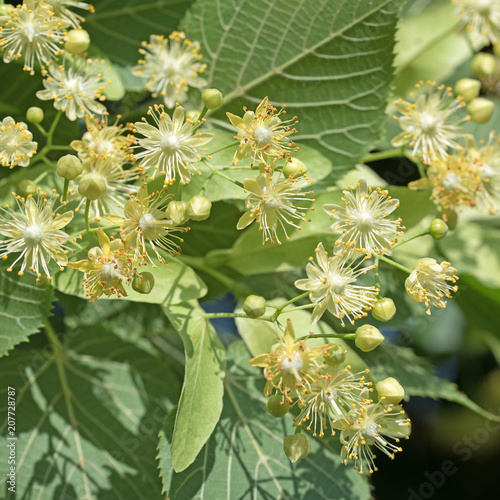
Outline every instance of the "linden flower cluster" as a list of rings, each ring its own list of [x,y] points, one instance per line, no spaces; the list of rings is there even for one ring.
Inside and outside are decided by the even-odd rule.
[[[308,195],[313,194],[313,190],[302,190],[314,182],[306,176],[307,168],[304,163],[291,155],[290,151],[296,152],[298,148],[287,137],[297,131],[289,125],[298,123],[297,117],[282,122],[280,116],[285,113],[284,105],[279,111],[269,103],[268,97],[264,97],[255,112],[246,110],[243,118],[228,112],[227,116],[232,124],[238,131],[237,139],[241,142],[233,157],[233,166],[250,154],[253,162],[259,163],[259,174],[256,179],[248,178],[244,180],[243,187],[248,195],[246,199],[246,211],[238,221],[237,228],[241,230],[255,221],[263,235],[263,244],[267,242],[282,244],[278,232],[283,232],[287,241],[289,236],[287,227],[301,229],[300,222],[311,221],[306,217],[307,205],[300,205],[295,202],[308,199]],[[284,160],[282,167],[278,167],[279,160]]]
[[[284,159],[295,145],[288,137],[298,131],[292,126],[298,123],[297,117],[284,121],[279,117],[287,112],[283,106],[279,111],[269,103],[268,97],[264,97],[255,112],[244,109],[245,113],[242,118],[238,116],[228,112],[227,115],[231,123],[239,132],[235,138],[240,141],[240,145],[236,151],[233,160],[233,166],[251,153],[254,162],[268,164],[271,158]]]
[[[176,107],[171,117],[164,109],[163,105],[156,105],[149,108],[148,113],[153,119],[155,125],[149,124],[144,117],[142,122],[135,122],[133,131],[139,133],[145,137],[137,139],[137,148],[143,149],[134,155],[139,162],[139,167],[145,172],[152,170],[151,178],[154,179],[158,171],[165,176],[165,185],[172,184],[177,178],[183,183],[189,183],[193,174],[190,170],[191,165],[201,160],[198,148],[206,144],[212,139],[212,134],[196,132],[198,125],[185,118],[184,110],[181,106]]]
[[[199,52],[200,48],[199,42],[192,42],[188,40],[183,32],[173,32],[167,37],[151,34],[149,42],[142,42],[142,47],[139,51],[144,56],[132,70],[136,75],[149,79],[145,86],[147,90],[151,92],[154,98],[161,96],[167,108],[173,108],[178,104],[186,101],[188,87],[201,88],[206,87],[206,80],[198,76],[206,70],[206,65],[201,63],[202,56]]]
[[[374,269],[376,265],[364,265],[365,261],[374,254],[390,255],[398,236],[402,236],[401,227],[401,219],[396,220],[388,218],[399,205],[399,200],[391,198],[386,191],[379,188],[372,190],[362,178],[355,187],[349,186],[349,190],[343,192],[343,206],[335,204],[325,204],[322,209],[336,221],[331,227],[334,232],[341,232],[333,250],[333,257],[329,255],[321,242],[315,250],[316,256],[311,258],[306,267],[307,278],[297,280],[294,285],[301,290],[310,291],[310,301],[315,304],[311,320],[315,324],[327,310],[340,320],[343,327],[346,319],[352,324],[357,320],[367,315],[377,301],[379,290],[376,286],[367,286],[356,284],[359,277]]]
[[[13,118],[8,116],[0,122],[0,161],[2,166],[12,168],[18,165],[22,167],[28,166],[31,158],[36,152],[37,146],[37,142],[32,141],[33,137],[32,133],[28,129],[27,123],[21,122],[16,122]]]
[[[35,75],[35,60],[40,66],[56,59],[62,52],[65,36],[62,19],[56,14],[50,2],[41,2],[37,0],[27,0],[22,4],[7,11],[7,15],[0,17],[0,48],[3,52],[3,59],[6,64],[14,60],[24,59],[24,70],[29,71],[31,75]]]
[[[438,203],[443,211],[460,209],[465,206],[488,210],[492,214],[498,210],[497,206],[500,195],[500,142],[493,131],[486,143],[482,141],[478,144],[472,136],[466,135],[467,148],[458,150],[445,161],[436,161],[431,164],[424,178],[409,183],[408,188],[413,189],[432,189],[431,199]]]
[[[57,213],[54,208],[55,198],[47,199],[47,194],[39,189],[36,198],[30,195],[26,199],[12,192],[16,200],[17,210],[13,210],[8,204],[1,208],[0,223],[0,233],[5,239],[0,242],[0,257],[5,261],[10,254],[19,254],[13,263],[9,265],[7,271],[12,271],[17,262],[22,262],[18,275],[23,275],[25,270],[28,269],[35,273],[39,280],[42,271],[50,278],[49,264],[52,259],[62,268],[68,264],[68,249],[65,244],[70,237],[62,230],[73,218],[73,211]]]
[[[473,41],[478,41],[484,45],[495,44],[500,40],[500,2],[497,0],[453,0],[452,3],[456,5],[455,14],[459,21],[457,29],[469,33]]]
[[[373,382],[367,380],[369,369],[353,374],[350,364],[341,369],[347,351],[337,345],[329,344],[311,347],[306,340],[296,340],[292,323],[289,319],[282,337],[269,353],[260,355],[249,361],[250,365],[263,368],[267,380],[263,394],[270,398],[267,405],[268,411],[275,417],[283,417],[292,405],[297,405],[299,412],[294,421],[297,427],[305,427],[315,437],[323,437],[328,429],[333,437],[339,429],[342,446],[341,459],[346,466],[349,462],[362,474],[366,472],[372,473],[377,470],[374,461],[373,447],[377,448],[393,459],[396,452],[402,451],[399,443],[401,439],[408,439],[412,424],[399,404],[404,395],[404,390],[395,379],[387,379],[377,386],[379,401],[375,402],[371,398]]]
[[[172,214],[167,211],[167,207],[173,196],[164,196],[164,193],[156,191],[149,195],[147,185],[142,185],[137,194],[132,196],[125,206],[123,217],[109,214],[105,215],[106,220],[121,227],[121,235],[125,246],[134,248],[134,261],[149,262],[155,266],[147,251],[146,242],[150,245],[161,264],[165,262],[158,250],[164,250],[173,256],[179,255],[181,249],[179,244],[184,240],[175,233],[185,233],[190,229],[182,226],[172,218]]]
[[[460,115],[458,112],[467,105],[461,96],[455,98],[451,88],[443,85],[438,86],[435,82],[427,81],[426,83],[420,82],[415,85],[416,91],[410,93],[410,100],[397,99],[394,104],[401,116],[394,116],[403,131],[392,140],[392,145],[396,147],[408,145],[412,148],[412,155],[420,157],[425,164],[431,164],[435,159],[447,159],[449,149],[457,148],[459,144],[454,140],[463,135],[461,124],[471,118],[467,115]]]

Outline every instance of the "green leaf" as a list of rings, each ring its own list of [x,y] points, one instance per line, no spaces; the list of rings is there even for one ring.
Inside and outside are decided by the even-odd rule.
[[[415,354],[412,349],[394,346],[385,343],[370,353],[363,353],[361,357],[371,371],[374,378],[380,380],[390,377],[396,378],[404,388],[407,396],[417,396],[430,397],[435,399],[440,398],[460,404],[486,418],[496,420],[500,420],[497,416],[481,408],[458,389],[457,385],[447,380],[439,378],[434,374],[432,368],[428,362]]]
[[[160,435],[159,450],[160,470],[168,496],[172,500],[181,500],[195,498],[202,500],[225,498],[254,498],[271,499],[282,498],[308,500],[314,499],[361,500],[370,498],[370,487],[365,478],[341,463],[338,451],[329,440],[309,438],[311,445],[311,454],[293,466],[283,452],[283,437],[294,432],[291,418],[275,419],[266,413],[265,399],[262,395],[264,380],[261,370],[248,366],[249,354],[241,341],[229,346],[223,413],[220,421],[211,437],[193,464],[181,473],[172,472],[172,467],[168,459],[169,455],[171,426],[167,421]]]
[[[48,349],[17,350],[2,362],[1,415],[2,448],[6,449],[7,385],[16,389],[16,496],[6,490],[7,459],[1,461],[0,489],[8,494],[6,499],[23,498],[74,498],[92,500],[135,500],[142,498],[162,500],[161,487],[155,464],[157,436],[166,414],[174,405],[179,393],[179,382],[159,359],[116,337],[96,324],[91,328],[84,328],[68,331],[64,338],[64,352],[56,355]]]
[[[210,436],[219,419],[222,408],[223,382],[225,363],[225,351],[209,320],[204,317],[203,311],[197,303],[193,302],[164,306],[164,311],[183,340],[186,360],[184,381],[175,421],[175,428],[172,439],[172,463],[175,471],[180,472],[191,465]]]
[[[183,254],[195,256],[205,256],[208,252],[219,249],[230,248],[241,234],[236,228],[237,222],[241,214],[239,210],[225,202],[218,202],[212,204],[211,212],[209,218],[203,221],[189,221],[190,231],[183,235],[184,242],[182,244]]]
[[[345,170],[353,166],[371,147],[381,134],[384,121],[384,114],[393,74],[392,69],[395,27],[402,0],[361,0],[357,2],[337,2],[290,0],[285,3],[262,0],[238,0],[234,2],[198,0],[188,13],[182,25],[192,40],[199,40],[209,68],[204,75],[208,80],[208,86],[220,89],[224,93],[226,105],[214,115],[222,125],[231,128],[224,113],[228,110],[240,114],[242,105],[254,109],[266,94],[274,105],[287,104],[289,116],[298,115],[299,122],[294,140],[306,144],[328,156],[336,170]]]
[[[433,80],[441,83],[452,74],[456,68],[470,58],[471,51],[464,36],[457,36],[455,31],[457,20],[453,12],[455,8],[449,0],[436,0],[427,5],[419,14],[406,16],[401,19],[398,28],[398,41],[396,45],[396,66],[397,75],[394,81],[396,95],[403,96],[414,88],[414,84],[421,80]]]
[[[127,296],[119,298],[115,295],[111,295],[108,300],[126,300],[145,303],[160,304],[165,302],[170,303],[177,303],[201,297],[205,295],[207,290],[205,285],[192,269],[184,264],[179,259],[172,258],[167,265],[162,264],[158,264],[156,268],[148,267],[147,271],[152,273],[155,278],[155,286],[151,293],[146,295],[134,291],[130,286],[126,286]],[[64,293],[77,296],[82,298],[86,298],[85,291],[83,287],[83,273],[67,267],[63,272],[56,274],[54,278],[54,284],[58,290]],[[104,296],[98,300],[106,300]]]
[[[125,65],[130,64],[136,64],[140,56],[138,51],[141,41],[149,40],[150,34],[166,35],[175,30],[182,16],[190,4],[190,0],[148,0],[141,2],[134,0],[107,0],[109,1],[96,3],[96,13],[86,15],[85,29],[89,32],[93,44],[109,56],[112,61]]]
[[[17,344],[28,341],[28,337],[39,330],[50,313],[53,296],[51,288],[41,289],[36,286],[34,275],[28,273],[21,277],[3,270],[0,273],[0,320],[2,324],[0,336],[0,356],[4,356]]]
[[[217,129],[203,129],[207,132],[213,134],[213,138],[206,147],[206,154],[234,143],[234,146],[213,155],[210,161],[212,169],[217,171],[233,180],[243,183],[246,178],[255,178],[260,174],[257,167],[251,168],[251,157],[244,158],[236,167],[231,167],[234,154],[238,146],[233,134]],[[200,163],[195,166],[202,175],[194,175],[188,185],[183,187],[183,198],[199,194],[201,187],[205,187],[204,196],[213,201],[244,197],[242,188],[216,174],[205,164]],[[304,162],[308,170],[306,175],[315,182],[322,180],[328,176],[332,168],[331,162],[324,156],[310,147],[297,143],[299,150],[293,156]]]

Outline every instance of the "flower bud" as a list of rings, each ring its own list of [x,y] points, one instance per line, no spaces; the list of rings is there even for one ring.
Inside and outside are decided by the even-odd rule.
[[[306,436],[301,433],[286,436],[283,441],[283,448],[286,455],[292,463],[295,463],[301,459],[307,457],[310,452],[311,448]]]
[[[67,180],[73,180],[81,174],[83,170],[83,166],[81,160],[77,156],[68,154],[60,158],[57,163],[57,174],[61,177]]]
[[[396,308],[394,303],[391,298],[385,297],[387,298],[380,298],[374,306],[372,310],[372,316],[377,320],[382,322],[386,322],[391,320],[395,316],[396,312]]]
[[[90,173],[82,176],[79,183],[78,190],[80,194],[86,197],[90,200],[95,200],[99,198],[107,189],[106,182],[102,175],[95,173]]]
[[[483,98],[479,97],[472,100],[467,106],[467,110],[470,115],[471,119],[476,123],[480,124],[484,124],[488,122],[493,114],[494,108],[494,102],[490,100]]]
[[[491,54],[483,52],[478,52],[474,57],[471,63],[471,70],[477,77],[481,79],[490,76],[494,73],[496,65],[496,58]]]
[[[152,290],[154,286],[155,282],[154,276],[148,272],[144,272],[136,276],[135,276],[132,282],[132,286],[133,290],[139,293],[144,294],[149,294]]]
[[[495,55],[495,56],[500,58],[500,45],[498,42],[493,44],[493,52]]]
[[[215,110],[221,107],[223,103],[223,95],[219,90],[215,89],[206,89],[202,94],[202,99],[205,106],[210,110]]]
[[[285,401],[281,395],[274,395],[269,398],[266,404],[267,411],[275,418],[280,418],[284,416],[288,412],[290,408],[290,404],[286,401]]]
[[[243,311],[251,318],[256,318],[260,317],[264,315],[266,310],[266,302],[265,298],[260,296],[254,295],[249,295],[245,300],[243,307]]]
[[[187,204],[187,215],[192,219],[197,221],[201,221],[206,219],[209,217],[212,204],[208,199],[200,195],[196,195],[191,198]]]
[[[468,102],[475,98],[479,95],[481,87],[481,82],[476,79],[467,78],[463,78],[458,80],[455,86],[455,93],[460,96],[462,96],[465,101]]]
[[[66,51],[72,54],[80,54],[87,50],[90,44],[90,38],[88,32],[82,29],[78,29],[76,30],[70,30],[67,34],[67,40],[64,46]]]
[[[371,325],[366,324],[359,327],[356,331],[355,345],[364,352],[369,352],[374,349],[384,341],[384,337],[377,328]]]
[[[389,377],[381,381],[376,384],[376,388],[379,396],[380,401],[384,404],[391,405],[395,405],[399,403],[404,397],[405,393],[404,389],[396,379],[391,377]]]
[[[175,223],[175,225],[181,225],[188,221],[189,217],[187,214],[187,202],[183,201],[172,201],[167,205],[166,213],[167,217]]]
[[[430,227],[430,233],[432,237],[436,240],[439,240],[444,238],[447,234],[449,229],[447,225],[442,219],[436,218],[431,222]]]
[[[26,113],[26,117],[29,122],[36,124],[38,124],[42,122],[44,118],[44,113],[42,109],[38,107],[29,107]]]
[[[341,364],[345,361],[347,350],[346,352],[345,348],[338,344],[332,344],[330,349],[328,353],[325,357],[326,363],[331,366],[337,366]]]
[[[25,180],[20,181],[17,186],[17,191],[21,196],[25,198],[30,195],[33,195],[37,193],[37,185],[32,181],[28,179],[23,179]]]
[[[304,163],[300,160],[296,158],[289,158],[285,165],[283,169],[283,173],[286,178],[291,177],[294,179],[296,179],[302,176],[307,172],[307,168]]]
[[[446,209],[448,210],[443,210],[441,217],[448,227],[451,230],[455,229],[457,224],[458,219],[458,215],[455,210]]]

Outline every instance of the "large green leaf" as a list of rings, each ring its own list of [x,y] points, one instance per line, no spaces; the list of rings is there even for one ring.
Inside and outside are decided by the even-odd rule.
[[[380,136],[393,73],[392,67],[395,27],[402,0],[361,0],[357,2],[326,2],[322,0],[239,0],[232,2],[208,0],[198,0],[188,13],[182,25],[192,39],[200,41],[203,54],[208,61],[209,67],[205,75],[209,86],[219,88],[225,96],[225,106],[214,115],[227,127],[226,111],[241,112],[241,107],[245,105],[252,109],[267,94],[274,105],[287,104],[290,116],[299,116],[298,133],[293,140],[309,145],[327,155],[337,170],[351,168]]]
[[[106,0],[95,3],[96,12],[85,16],[86,20],[84,27],[89,33],[93,44],[108,55],[112,60],[121,64],[135,64],[140,56],[138,51],[141,41],[149,40],[149,34],[167,35],[176,29],[181,18],[190,4],[190,0],[148,0],[141,2],[134,0]]]
[[[456,384],[436,376],[428,362],[416,355],[412,349],[394,346],[386,343],[369,353],[362,354],[362,358],[371,371],[376,380],[381,380],[390,377],[396,378],[404,388],[407,396],[420,396],[445,399],[460,404],[489,419],[499,420],[499,417],[483,409],[471,400],[462,392],[458,388]]]
[[[227,498],[242,499],[252,498],[267,499],[312,499],[359,500],[371,498],[370,487],[364,477],[342,464],[337,450],[329,439],[321,440],[310,437],[311,451],[308,457],[293,465],[284,454],[282,441],[285,435],[294,433],[291,418],[275,419],[267,414],[262,390],[264,380],[261,370],[250,367],[248,361],[250,355],[241,341],[230,346],[228,355],[229,359],[225,385],[224,407],[220,421],[211,437],[192,466],[180,473],[173,472],[169,457],[172,423],[168,418],[160,435],[159,450],[160,470],[165,490],[171,500],[195,499],[206,500]]]
[[[172,462],[174,470],[181,472],[192,464],[198,454],[212,433],[222,410],[223,382],[225,363],[225,351],[209,320],[204,317],[203,311],[197,303],[193,302],[164,306],[165,312],[183,340],[186,359],[184,381],[175,422],[175,428],[172,439]]]
[[[35,277],[29,273],[21,277],[3,270],[0,273],[0,320],[2,324],[0,335],[0,356],[3,356],[17,344],[27,341],[29,336],[37,332],[41,327],[49,314],[53,297],[51,289],[40,289],[35,284]]]
[[[6,490],[7,460],[1,460],[0,489],[8,494],[6,498],[113,500],[161,499],[161,484],[157,474],[155,462],[157,436],[167,411],[173,407],[179,392],[179,382],[160,360],[129,343],[122,341],[99,326],[68,331],[64,339],[64,352],[55,355],[49,349],[17,350],[2,362],[1,414],[2,418],[0,428],[2,437],[6,436],[7,398],[7,384],[16,390],[16,496]],[[6,450],[6,441],[4,437],[0,446]]]
[[[147,267],[147,271],[152,273],[155,278],[155,285],[151,293],[146,295],[134,291],[131,286],[126,286],[127,296],[119,299],[146,303],[160,304],[164,302],[175,303],[201,297],[205,294],[207,290],[205,285],[192,269],[184,264],[179,259],[171,258],[168,265],[158,264],[156,268]],[[86,297],[83,285],[83,275],[81,272],[68,268],[58,274],[54,278],[54,283],[57,289],[66,294],[78,296],[84,298]],[[116,300],[119,298],[115,295],[110,295],[109,300]],[[107,300],[105,297],[98,300]]]

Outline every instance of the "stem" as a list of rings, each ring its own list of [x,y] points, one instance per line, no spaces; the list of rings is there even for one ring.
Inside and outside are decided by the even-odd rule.
[[[361,163],[366,163],[385,159],[403,156],[407,158],[412,158],[409,154],[405,152],[403,148],[396,148],[388,150],[369,154],[365,156],[361,159]]]
[[[296,308],[289,309],[285,312],[288,313],[289,313],[300,310],[314,308],[318,304],[312,303],[309,304],[307,304],[295,307]]]
[[[270,317],[265,317],[251,318],[247,315],[243,313],[234,313],[224,312],[222,313],[206,313],[205,312],[204,317],[209,319],[224,318],[236,318],[255,319],[269,322],[273,322],[272,321]]]
[[[87,197],[85,209],[85,217],[86,233],[90,233],[89,219],[90,201]]]
[[[64,184],[63,190],[63,194],[62,201],[65,203],[67,200],[67,195],[69,187],[69,182],[71,182],[67,179],[65,179]]]
[[[213,155],[219,152],[236,146],[239,145],[239,142],[235,142],[220,148],[212,152],[208,153],[207,153],[206,157],[212,156]]]
[[[40,133],[46,137],[48,134],[48,133],[42,125],[38,123],[34,123],[35,127],[40,131]]]
[[[328,333],[320,334],[322,333],[318,334],[309,334],[309,335],[298,338],[297,341],[306,340],[310,338],[339,338],[349,340],[355,340],[357,334],[353,333],[346,334],[336,333]]]
[[[42,181],[49,173],[49,172],[50,171],[46,170],[40,174],[33,182],[38,185],[38,183]]]
[[[53,122],[47,134],[47,142],[46,147],[52,148],[52,143],[53,135],[54,133],[58,123],[63,113],[60,109],[55,117]]]
[[[73,428],[77,429],[77,419],[76,419],[71,400],[71,391],[68,384],[65,371],[64,364],[65,353],[54,329],[48,320],[45,323],[44,328],[50,344],[52,348],[55,362],[62,389],[62,392],[65,402],[69,420]]]
[[[375,286],[380,290],[381,288],[379,280],[379,256],[380,255],[376,254],[374,259],[375,263],[375,267],[374,271],[375,277]]]
[[[430,229],[426,229],[410,237],[404,238],[396,243],[392,248],[394,249],[411,241],[422,236],[429,235],[430,233]]]
[[[382,255],[379,255],[379,259],[406,273],[411,274],[412,270]]]
[[[212,166],[208,160],[204,159],[202,159],[203,163],[205,163],[212,172],[217,175],[234,184],[243,189],[244,189],[244,185],[240,182],[233,179],[223,174],[218,170]]]
[[[293,298],[286,302],[282,305],[279,307],[275,309],[277,310],[273,313],[272,317],[275,321],[280,316],[285,308],[293,303],[302,299],[308,297],[308,296],[310,292],[305,292],[300,295]]]

